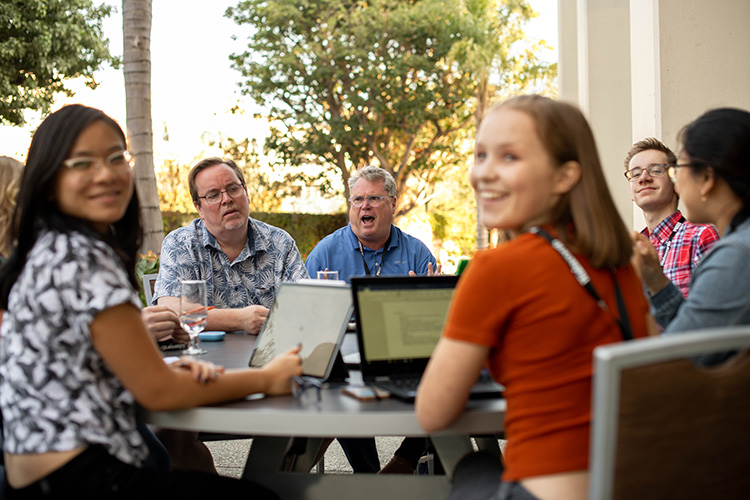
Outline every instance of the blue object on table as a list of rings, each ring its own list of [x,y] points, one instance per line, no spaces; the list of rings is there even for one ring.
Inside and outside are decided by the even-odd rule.
[[[212,341],[220,341],[224,340],[225,336],[225,332],[221,331],[209,331],[207,332],[203,332],[198,335],[199,340],[211,342]]]

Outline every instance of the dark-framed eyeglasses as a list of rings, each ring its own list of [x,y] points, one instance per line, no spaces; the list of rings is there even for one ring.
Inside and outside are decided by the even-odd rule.
[[[317,404],[321,402],[322,396],[321,392],[323,383],[318,380],[297,376],[291,377],[291,390],[293,397],[301,402],[308,404]]]
[[[678,167],[679,168],[686,167],[690,167],[694,166],[691,164],[670,164],[672,165],[668,165],[668,174],[673,183],[676,177]]]
[[[244,187],[240,184],[232,184],[223,191],[213,190],[215,191],[209,191],[206,195],[202,196],[198,196],[199,199],[205,199],[207,204],[211,205],[219,203],[222,199],[222,195],[225,193],[231,198],[235,198],[241,195],[244,191]]]
[[[384,196],[372,195],[367,197],[359,196],[352,196],[349,200],[354,207],[358,208],[362,206],[366,201],[373,208],[377,207],[381,204],[384,199],[390,198],[390,196]]]
[[[111,154],[103,158],[99,157],[76,157],[64,160],[63,165],[70,170],[83,173],[96,173],[102,165],[106,165],[112,172],[123,172],[133,167],[134,163],[132,155],[126,150],[122,150]]]
[[[645,168],[638,167],[628,170],[624,173],[625,177],[631,182],[637,181],[642,175],[644,171],[648,172],[650,177],[659,177],[663,175],[667,172],[669,165],[663,164],[654,163],[649,165]]]

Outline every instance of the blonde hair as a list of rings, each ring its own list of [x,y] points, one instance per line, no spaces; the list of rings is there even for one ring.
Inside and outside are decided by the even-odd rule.
[[[13,158],[5,156],[0,156],[0,256],[4,257],[8,256],[13,246],[13,242],[11,241],[10,230],[18,192],[23,164],[19,161]]]
[[[628,265],[632,252],[632,244],[629,233],[616,208],[605,180],[593,134],[586,119],[580,110],[574,105],[537,95],[514,97],[497,105],[493,109],[510,108],[527,114],[532,118],[544,148],[558,167],[570,161],[577,162],[581,168],[581,179],[553,208],[550,222],[559,230],[561,239],[567,244],[589,258],[593,266],[599,268],[610,268]]]

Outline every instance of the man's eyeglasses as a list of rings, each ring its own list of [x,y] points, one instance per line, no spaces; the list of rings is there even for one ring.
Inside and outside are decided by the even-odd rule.
[[[295,376],[291,380],[291,392],[295,399],[307,404],[317,404],[321,402],[322,394],[321,396],[322,383],[315,379],[311,379]]]
[[[654,177],[658,177],[664,175],[667,171],[670,166],[666,164],[658,164],[654,163],[649,165],[645,169],[640,167],[636,167],[632,169],[628,170],[624,173],[625,176],[629,181],[634,182],[638,180],[642,175],[644,171],[648,172],[649,176]]]
[[[244,187],[239,184],[232,184],[223,191],[216,191],[216,190],[208,192],[205,196],[198,196],[199,199],[205,199],[208,204],[211,205],[221,202],[223,193],[227,193],[231,198],[235,198],[241,195],[244,191]]]
[[[89,157],[77,157],[68,159],[63,161],[64,166],[73,171],[84,173],[96,173],[102,165],[106,165],[112,172],[123,172],[129,169],[133,166],[133,159],[131,155],[128,151],[123,150],[111,154],[105,158]]]
[[[382,196],[372,195],[367,197],[359,196],[350,197],[349,201],[350,201],[353,206],[357,208],[362,207],[366,200],[370,206],[374,208],[380,205],[384,199],[391,198],[388,196]]]

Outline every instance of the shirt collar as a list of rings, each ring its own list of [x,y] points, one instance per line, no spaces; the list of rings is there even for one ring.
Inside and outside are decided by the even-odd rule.
[[[398,240],[399,238],[398,231],[395,231],[395,226],[391,223],[390,241],[388,245],[388,250],[398,246]],[[354,249],[359,249],[359,241],[352,229],[351,222],[348,226],[348,231],[347,233],[349,238],[350,244]],[[363,245],[363,248],[370,250],[365,246]]]
[[[649,233],[648,228],[644,229],[643,233],[651,239],[659,244],[669,240],[672,233],[674,232],[677,225],[683,217],[680,211],[676,210],[673,214],[661,221],[654,229],[653,233]]]
[[[256,227],[252,218],[248,218],[248,232],[247,241],[237,260],[240,261],[257,253],[268,249],[270,243],[266,237]],[[202,234],[202,239],[204,247],[211,247],[218,251],[223,251],[215,238],[206,227],[202,219],[198,219],[198,223]]]

